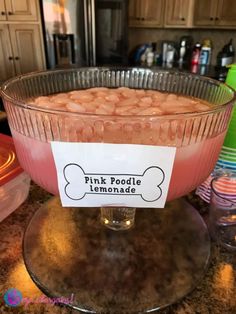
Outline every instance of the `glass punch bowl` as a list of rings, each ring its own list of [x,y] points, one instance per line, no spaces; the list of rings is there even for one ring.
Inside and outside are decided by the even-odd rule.
[[[32,73],[13,78],[4,84],[1,91],[19,161],[24,169],[39,186],[55,195],[59,195],[56,171],[50,141],[96,143],[133,144],[176,147],[176,153],[168,192],[167,201],[173,201],[193,190],[207,178],[216,163],[227,129],[235,96],[234,91],[223,83],[204,77],[187,73],[136,68],[80,68]],[[174,302],[190,292],[202,275],[202,270],[206,265],[209,253],[208,246],[206,254],[195,247],[207,239],[207,234],[200,227],[189,231],[193,236],[183,233],[185,228],[199,224],[199,218],[190,218],[190,224],[185,218],[187,212],[181,209],[171,218],[171,211],[165,210],[146,209],[141,212],[134,227],[126,231],[116,232],[92,222],[97,213],[93,208],[80,209],[88,218],[79,218],[77,209],[63,209],[56,200],[52,205],[58,208],[51,215],[47,214],[48,208],[41,214],[36,213],[35,218],[27,232],[24,245],[26,265],[32,277],[44,292],[50,296],[69,295],[73,292],[74,300],[71,307],[92,313],[98,312],[127,313],[148,311],[161,308]],[[195,97],[208,101],[213,105],[210,110],[198,113],[181,113],[162,116],[158,115],[112,115],[70,112],[32,105],[32,98],[50,94],[94,87],[105,87],[114,88],[123,86],[131,88],[155,90]],[[191,275],[183,275],[186,263],[194,260],[188,270]],[[179,229],[174,231],[178,220],[183,224]],[[183,258],[176,255],[177,251],[187,255]],[[92,242],[87,241],[87,237],[92,237]],[[191,217],[195,217],[195,212],[191,211]],[[188,253],[192,246],[194,252]],[[205,254],[204,259],[198,261]],[[51,219],[50,225],[46,222]],[[132,242],[133,248],[129,249]]]

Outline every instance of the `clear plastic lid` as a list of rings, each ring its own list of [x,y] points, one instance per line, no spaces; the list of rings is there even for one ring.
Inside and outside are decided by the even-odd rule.
[[[4,185],[5,184],[16,177],[18,175],[23,172],[23,170],[20,166],[16,156],[14,145],[13,141],[11,137],[6,135],[0,134],[0,186]]]

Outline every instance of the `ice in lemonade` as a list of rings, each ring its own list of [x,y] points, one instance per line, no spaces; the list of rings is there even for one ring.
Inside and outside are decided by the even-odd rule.
[[[131,89],[126,87],[114,88],[97,87],[84,90],[77,90],[66,93],[61,93],[53,95],[38,97],[33,102],[36,106],[47,108],[61,110],[66,110],[71,112],[96,114],[101,115],[162,115],[192,112],[202,112],[210,109],[210,104],[202,100],[194,98],[169,93],[165,93],[153,90],[135,89]]]
[[[224,139],[224,133],[202,140],[199,136],[201,114],[188,121],[180,114],[185,113],[204,113],[212,108],[211,104],[200,99],[171,93],[161,92],[155,90],[131,89],[126,87],[114,88],[97,87],[84,90],[78,90],[38,97],[32,100],[31,104],[35,107],[58,111],[58,115],[64,116],[64,122],[58,125],[51,123],[53,130],[54,139],[75,142],[91,142],[122,143],[148,145],[171,146],[177,147],[176,155],[168,195],[168,200],[181,196],[193,189],[205,179],[214,166]],[[53,194],[58,195],[57,174],[49,142],[42,140],[44,135],[30,136],[25,136],[12,129],[14,140],[19,158],[24,169],[28,171],[34,181]],[[44,132],[51,132],[50,128]]]

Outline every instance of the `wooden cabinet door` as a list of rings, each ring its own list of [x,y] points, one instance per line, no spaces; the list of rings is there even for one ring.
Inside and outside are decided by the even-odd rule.
[[[195,0],[194,13],[194,25],[197,26],[214,26],[215,24],[215,22],[217,7],[218,0],[197,0],[196,2]]]
[[[10,21],[26,21],[24,20],[31,21],[35,21],[38,19],[37,12],[37,5],[36,0],[5,0],[6,6],[7,15],[7,19]]]
[[[218,0],[218,4],[216,16],[215,21],[216,19],[216,25],[219,26],[236,26],[236,1],[234,0]]]
[[[141,0],[141,22],[142,26],[149,27],[159,27],[163,25],[163,8],[164,10],[163,0]]]
[[[129,0],[129,26],[138,26],[141,19],[140,16],[140,1],[142,0]]]
[[[11,46],[9,34],[8,27],[7,25],[0,25],[0,82],[2,82],[11,77],[15,75],[15,71],[14,64],[13,55]]]
[[[129,0],[129,19],[132,20],[136,20],[139,16],[139,10],[140,12],[139,6],[140,0]]]
[[[16,25],[18,24],[13,24],[9,26],[11,39],[14,58],[16,73],[17,74],[25,73],[37,70],[41,70],[44,69],[44,64],[42,43],[39,29],[39,25],[22,24]]]
[[[192,25],[193,9],[193,0],[168,0],[164,3],[166,4],[165,11],[165,23],[164,23],[166,27],[170,26],[170,27],[174,26],[179,27],[191,27]]]
[[[6,13],[5,2],[4,0],[0,0],[0,21],[2,21],[6,20]]]

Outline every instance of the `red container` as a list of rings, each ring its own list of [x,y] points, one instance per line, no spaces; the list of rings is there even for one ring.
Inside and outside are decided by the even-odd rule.
[[[20,166],[16,155],[14,146],[13,141],[11,137],[6,135],[0,134],[0,196],[1,200],[0,205],[0,222],[4,219],[24,202],[28,195],[30,184],[30,178],[23,170]]]
[[[196,43],[192,52],[191,63],[192,65],[196,65],[199,64],[200,58],[201,49],[201,45],[198,43]]]

